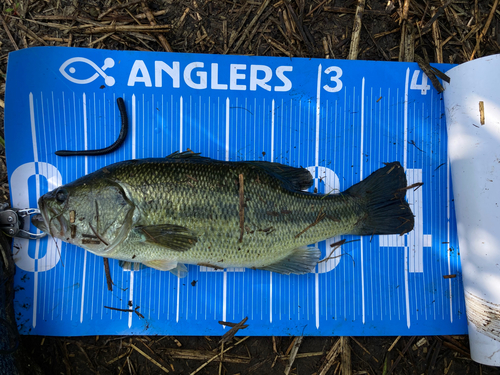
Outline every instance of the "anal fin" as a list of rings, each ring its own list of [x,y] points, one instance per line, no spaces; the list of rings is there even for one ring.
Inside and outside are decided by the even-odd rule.
[[[172,274],[180,278],[184,278],[186,277],[188,272],[187,268],[184,264],[180,263],[178,263],[177,267],[173,268],[174,269],[169,270]]]
[[[183,278],[187,276],[187,267],[183,264],[176,261],[162,260],[155,260],[151,261],[147,261],[142,263],[147,266],[158,270],[165,271],[169,271],[176,276],[180,278]]]
[[[294,249],[292,253],[283,259],[275,263],[262,267],[257,268],[260,269],[283,274],[306,274],[314,271],[314,269],[318,262],[320,257],[320,250],[316,247],[304,246]]]
[[[120,260],[118,265],[126,271],[137,271],[142,269],[145,268],[145,265],[141,263],[135,262],[126,261]]]

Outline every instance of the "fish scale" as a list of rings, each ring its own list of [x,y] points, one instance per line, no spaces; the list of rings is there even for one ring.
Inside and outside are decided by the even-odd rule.
[[[256,171],[246,166],[237,169],[222,164],[219,173],[211,173],[205,169],[203,164],[188,163],[172,168],[168,162],[146,163],[143,168],[139,167],[137,173],[139,180],[151,176],[159,190],[155,193],[159,201],[177,202],[173,206],[159,207],[154,211],[150,205],[137,205],[139,209],[150,214],[142,216],[137,225],[151,225],[168,222],[189,228],[199,235],[197,244],[182,254],[149,245],[146,252],[174,258],[183,263],[207,263],[223,267],[237,266],[242,267],[257,267],[277,261],[287,255],[295,248],[346,232],[349,227],[353,227],[357,219],[359,208],[353,201],[340,195],[323,197],[304,193],[291,192],[281,186],[277,180],[261,171]],[[239,244],[240,229],[239,218],[239,187],[236,180],[240,172],[244,177],[244,195],[247,201],[245,210],[245,225],[249,227],[251,233],[245,233]],[[146,202],[145,197],[152,197],[149,187],[131,182],[129,190],[131,200],[135,202]],[[329,219],[324,220],[296,238],[299,233],[315,221],[321,209],[326,215],[344,217],[343,222],[333,222]],[[197,181],[179,178],[175,189],[168,188],[173,176],[189,175]],[[272,209],[292,211],[287,215],[269,215]],[[124,244],[122,250],[128,252],[135,250],[133,245],[126,249]],[[219,184],[222,189],[217,195],[213,188]],[[116,179],[120,180],[125,176],[117,170]],[[165,173],[154,172],[165,168]]]
[[[398,162],[390,163],[344,193],[333,195],[313,194],[300,190],[312,186],[312,177],[307,170],[269,162],[227,162],[210,159],[191,153],[176,153],[164,159],[145,159],[116,163],[79,179],[43,196],[39,203],[45,222],[56,226],[50,230],[54,236],[73,225],[77,225],[75,237],[62,239],[83,247],[95,254],[127,261],[140,262],[157,269],[170,270],[180,276],[186,275],[183,263],[209,265],[217,268],[236,267],[260,268],[283,273],[305,273],[313,270],[319,259],[319,250],[308,245],[340,234],[355,234],[366,235],[403,233],[413,228],[413,216],[405,199],[406,176]],[[83,235],[97,237],[92,244],[83,244],[81,239]],[[76,223],[68,223],[68,213],[73,208],[76,215]],[[240,175],[242,176],[244,205],[240,204]],[[96,226],[99,217],[98,231],[91,226]],[[242,211],[244,220],[239,219]]]

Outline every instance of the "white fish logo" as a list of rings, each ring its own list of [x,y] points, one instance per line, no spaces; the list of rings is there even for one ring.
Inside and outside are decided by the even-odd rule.
[[[115,83],[115,79],[111,76],[107,75],[104,71],[109,68],[111,68],[116,64],[112,58],[106,58],[104,61],[104,65],[100,67],[90,60],[86,58],[80,57],[75,57],[67,60],[60,66],[59,70],[64,77],[70,81],[77,84],[86,84],[92,82],[100,76],[103,77],[107,86],[113,86]],[[68,71],[65,69],[72,64],[78,65],[74,63],[83,63],[89,65],[97,72],[88,78],[84,79],[76,78],[70,75],[76,73],[76,68],[73,66],[69,67]]]

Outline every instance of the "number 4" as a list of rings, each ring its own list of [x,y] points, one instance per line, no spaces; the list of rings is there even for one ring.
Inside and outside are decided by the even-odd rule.
[[[426,75],[422,72],[422,80],[421,84],[417,84],[418,77],[420,72],[422,71],[419,70],[415,70],[413,74],[411,82],[410,89],[415,90],[421,90],[421,95],[426,95],[428,89],[429,91],[430,87],[431,86],[427,84],[428,79],[427,75]]]

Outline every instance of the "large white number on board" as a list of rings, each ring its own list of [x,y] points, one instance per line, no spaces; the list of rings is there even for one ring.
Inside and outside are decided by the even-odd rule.
[[[415,70],[413,74],[410,86],[410,89],[415,90],[421,90],[421,95],[426,95],[427,91],[430,89],[430,85],[427,84],[428,80],[428,78],[426,74],[422,72],[422,80],[420,84],[417,83],[418,78],[421,71],[419,70]]]
[[[341,68],[337,66],[333,66],[326,68],[324,72],[325,74],[329,75],[330,79],[330,81],[334,83],[336,85],[334,86],[324,85],[323,87],[326,91],[331,92],[337,92],[341,90],[343,86],[343,82],[340,79],[341,75],[342,77],[343,72]]]
[[[62,184],[62,176],[55,166],[44,162],[31,162],[19,166],[13,173],[11,177],[11,187],[13,207],[22,209],[30,207],[28,180],[32,177],[36,177],[36,200],[40,192],[40,178],[44,178],[47,180],[49,192]],[[16,264],[20,269],[29,272],[40,272],[47,271],[55,267],[60,259],[60,254],[55,239],[32,240],[16,237],[13,241],[14,253],[13,257]],[[46,252],[44,256],[39,257],[40,247],[46,245]],[[29,255],[29,246],[35,246],[34,258]],[[25,225],[24,229],[29,231],[30,220],[25,220]],[[38,173],[36,169],[38,166]]]
[[[408,262],[405,266],[409,273],[424,273],[424,248],[430,248],[432,245],[432,235],[428,234],[424,234],[423,219],[423,188],[415,190],[411,189],[407,191],[407,200],[415,216],[415,220],[414,229],[403,236],[395,235],[384,235],[380,236],[380,247],[398,248],[399,247],[407,247],[409,251],[408,256]],[[408,185],[422,181],[422,169],[406,169]]]

